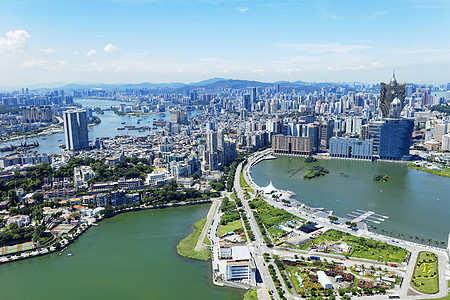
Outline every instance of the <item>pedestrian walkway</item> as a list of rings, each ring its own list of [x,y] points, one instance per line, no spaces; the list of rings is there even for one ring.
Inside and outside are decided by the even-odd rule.
[[[196,251],[200,251],[207,248],[203,245],[203,243],[204,239],[210,227],[210,226],[212,219],[216,213],[216,212],[219,207],[221,201],[219,199],[215,199],[212,204],[208,213],[206,222],[200,235],[196,245],[194,249]]]

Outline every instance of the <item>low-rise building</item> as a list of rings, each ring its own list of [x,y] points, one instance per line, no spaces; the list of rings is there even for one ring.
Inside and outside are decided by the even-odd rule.
[[[324,271],[318,271],[317,274],[319,283],[321,284],[324,289],[332,289],[333,287],[331,282],[329,278],[325,273]]]
[[[17,215],[9,218],[6,224],[8,226],[13,223],[15,223],[20,227],[26,226],[30,224],[31,222],[31,220],[29,216],[27,215]]]

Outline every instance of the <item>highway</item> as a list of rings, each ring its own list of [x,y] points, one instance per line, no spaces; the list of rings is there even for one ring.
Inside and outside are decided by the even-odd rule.
[[[411,258],[409,263],[403,271],[404,281],[400,290],[400,295],[402,299],[426,299],[445,297],[448,293],[448,280],[450,276],[450,271],[448,265],[448,259],[444,249],[437,248],[398,239],[374,233],[367,230],[359,230],[356,232],[349,228],[344,224],[337,224],[331,223],[328,219],[319,217],[309,211],[300,207],[288,207],[274,200],[270,197],[265,197],[265,200],[270,204],[278,208],[283,209],[303,219],[314,222],[320,225],[333,229],[339,230],[354,235],[381,241],[385,242],[389,244],[402,247],[411,252]],[[417,255],[419,251],[429,251],[435,253],[438,257],[439,291],[437,294],[429,295],[412,296],[408,291],[413,290],[410,284]],[[269,149],[252,155],[248,159],[243,172],[245,181],[250,185],[252,189],[256,191],[262,189],[255,184],[249,175],[250,168],[264,156],[269,154],[272,150]],[[243,163],[241,163],[236,170],[235,181],[235,187],[241,199],[244,199],[240,185],[239,176]],[[369,262],[375,265],[379,265],[380,263],[373,261],[357,259],[348,260],[360,264],[362,260],[365,263]],[[277,247],[270,249],[266,248],[264,251],[269,253],[278,252]],[[259,229],[253,219],[253,226],[257,228],[259,237],[263,240]],[[327,256],[326,254],[314,252],[314,255]],[[243,202],[249,212],[248,202],[243,200]],[[370,296],[370,299],[375,299],[374,296]],[[414,290],[416,294],[420,293]]]
[[[276,289],[269,272],[268,267],[263,258],[263,253],[272,253],[269,249],[265,244],[261,233],[252,213],[247,200],[245,199],[243,191],[240,185],[240,175],[242,168],[242,162],[236,169],[234,179],[234,187],[236,191],[236,196],[240,198],[242,202],[246,215],[248,216],[250,227],[255,237],[255,241],[253,243],[249,244],[249,248],[253,256],[256,265],[262,278],[263,283],[259,285],[262,288],[260,294],[262,293],[264,295],[264,299],[271,299],[267,291],[267,286],[273,293],[273,299],[279,299]]]

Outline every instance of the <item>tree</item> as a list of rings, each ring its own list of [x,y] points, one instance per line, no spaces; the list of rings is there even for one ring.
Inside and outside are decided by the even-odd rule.
[[[44,196],[42,193],[38,192],[37,192],[32,195],[32,199],[33,199],[39,203],[43,202]]]
[[[200,175],[198,173],[194,173],[192,176],[193,180],[196,180],[200,178]]]
[[[19,228],[18,224],[13,222],[14,223],[12,223],[9,225],[9,229],[12,230]]]

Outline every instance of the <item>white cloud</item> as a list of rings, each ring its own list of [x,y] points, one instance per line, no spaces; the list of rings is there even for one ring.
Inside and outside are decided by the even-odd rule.
[[[63,60],[59,60],[57,65],[57,69],[63,69],[67,66],[67,62]]]
[[[73,53],[74,55],[78,55],[80,53],[78,51],[74,51]]]
[[[104,52],[108,54],[112,54],[116,53],[121,50],[116,46],[110,43],[108,44],[104,47]]]
[[[344,70],[357,71],[366,70],[379,69],[383,67],[381,63],[379,62],[373,62],[369,64],[356,65],[356,66],[352,65],[346,66],[329,66],[328,69],[330,71],[346,71]]]
[[[48,64],[48,62],[44,60],[24,60],[19,66],[20,69],[37,70],[41,70],[46,68]]]
[[[45,53],[48,54],[52,54],[56,51],[55,50],[51,48],[46,48],[48,49],[39,49],[40,51]]]
[[[94,50],[90,50],[86,52],[84,52],[87,57],[92,56],[96,54],[96,51]]]
[[[250,9],[248,8],[238,8],[238,12],[240,13],[244,13],[248,11]]]
[[[363,45],[351,44],[347,45],[335,43],[314,44],[312,43],[310,44],[306,43],[304,44],[278,44],[278,46],[290,48],[304,52],[315,53],[345,53],[373,48],[371,46]]]
[[[16,30],[14,31],[10,31],[5,34],[6,38],[2,37],[0,37],[0,53],[18,53],[25,52],[25,51],[28,46],[28,41],[30,40],[31,36],[24,30]]]

